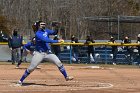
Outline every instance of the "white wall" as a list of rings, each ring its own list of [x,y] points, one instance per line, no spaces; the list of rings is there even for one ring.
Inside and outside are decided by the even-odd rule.
[[[0,61],[6,61],[11,60],[11,51],[8,46],[9,45],[0,45]],[[28,61],[30,61],[32,56],[30,55],[28,55],[27,60]]]

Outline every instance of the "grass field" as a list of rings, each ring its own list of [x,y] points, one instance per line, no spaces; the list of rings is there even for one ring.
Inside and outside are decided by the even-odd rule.
[[[27,93],[140,93],[140,69],[138,66],[126,65],[115,65],[117,66],[110,65],[106,65],[100,64],[102,65],[89,64],[91,65],[85,64],[64,64],[67,71],[69,75],[74,76],[74,80],[70,81],[65,81],[65,80],[55,65],[48,63],[44,63],[40,64],[41,69],[36,69],[32,74],[31,72],[30,76],[25,79],[23,86],[17,86],[17,84],[16,84],[20,78],[23,74],[25,70],[29,65],[29,63],[23,63],[20,67],[19,69],[14,68],[17,67],[8,62],[0,62],[0,93]]]

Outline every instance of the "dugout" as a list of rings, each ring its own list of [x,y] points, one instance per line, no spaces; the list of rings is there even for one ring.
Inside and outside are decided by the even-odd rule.
[[[97,41],[99,42],[89,44],[89,45],[93,45],[95,49],[95,61],[90,63],[97,64],[101,64],[99,63],[106,64],[112,64],[112,57],[113,57],[112,55],[110,46],[118,46],[118,51],[116,59],[118,65],[119,64],[134,64],[139,62],[138,55],[138,50],[137,52],[135,48],[131,48],[136,51],[131,51],[133,52],[131,56],[127,56],[126,51],[126,49],[122,49],[123,46],[140,46],[140,44],[135,43],[127,44],[123,44],[118,41],[119,43],[112,44],[112,43],[105,42],[99,41],[101,42]],[[80,55],[78,56],[80,61],[77,63],[88,63],[89,60],[87,56],[87,44],[83,43],[72,43],[68,42],[66,43],[58,44],[54,44],[52,45],[57,45],[66,46],[64,47],[68,46],[70,47],[63,49],[65,50],[62,50],[59,57],[60,57],[60,60],[65,61],[71,63],[75,63],[74,59],[73,61],[72,51],[72,47],[70,46],[77,45],[81,47],[79,47],[80,51]]]
[[[136,42],[137,36],[140,32],[139,33],[140,25],[140,16],[125,16],[120,15],[116,16],[99,16],[83,17],[77,18],[77,22],[78,34],[79,32],[78,37],[79,39],[83,38],[90,34],[91,35],[92,35],[94,40],[106,40],[110,39],[110,36],[112,36],[117,40],[120,42],[124,39],[125,36],[127,36],[133,41],[131,42]],[[99,51],[97,52],[102,51],[101,55],[103,59],[101,60],[108,62],[109,62],[109,58],[109,56],[105,54],[107,54],[110,50],[108,45],[106,48],[102,49],[100,47],[95,50]],[[124,62],[128,60],[121,60],[126,57],[125,56],[124,54],[125,54],[124,50],[123,52],[119,52],[117,55],[118,57],[118,61],[120,61]],[[84,32],[84,37],[83,35]],[[108,58],[108,59],[104,59],[107,58]]]

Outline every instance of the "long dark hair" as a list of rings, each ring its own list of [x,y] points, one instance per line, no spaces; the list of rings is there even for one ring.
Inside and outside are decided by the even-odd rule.
[[[32,28],[34,32],[35,34],[36,32],[39,28],[40,23],[44,21],[39,21],[35,22],[32,26]]]

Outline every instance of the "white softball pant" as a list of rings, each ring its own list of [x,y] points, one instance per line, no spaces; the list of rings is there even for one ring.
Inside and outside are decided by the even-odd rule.
[[[46,52],[42,52],[34,51],[32,59],[30,65],[27,69],[29,72],[30,73],[36,69],[36,68],[41,62],[44,58],[51,62],[53,62],[57,67],[61,67],[62,65],[62,63],[61,62],[55,54],[47,54]]]

